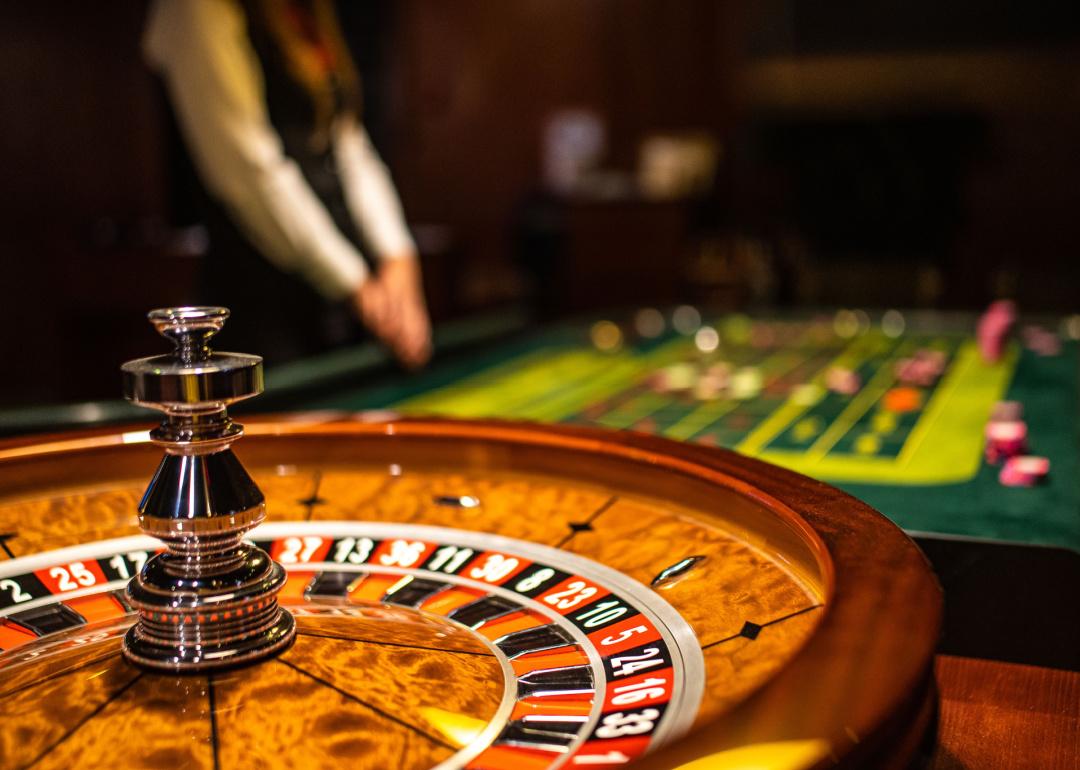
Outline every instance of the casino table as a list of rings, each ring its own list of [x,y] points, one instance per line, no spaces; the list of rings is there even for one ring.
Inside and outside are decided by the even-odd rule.
[[[421,375],[396,372],[369,346],[271,370],[261,415],[235,408],[263,390],[257,357],[212,351],[207,343],[229,315],[221,308],[176,308],[150,314],[175,351],[124,364],[124,393],[136,404],[164,412],[155,429],[113,401],[0,415],[0,493],[0,767],[60,767],[113,760],[120,735],[131,767],[386,766],[504,770],[569,766],[666,768],[983,767],[1073,767],[1080,720],[1080,629],[1065,594],[1079,579],[1069,470],[1075,463],[1076,343],[1039,357],[1013,344],[996,363],[984,363],[969,334],[970,319],[907,315],[903,330],[852,310],[836,316],[708,317],[650,334],[619,318],[536,328],[510,314],[443,328],[434,365]],[[1003,494],[982,459],[981,425],[1003,397],[1024,402],[1033,448],[1051,457],[1054,472],[1043,486],[1014,491],[1040,514],[1026,530],[980,504]],[[941,373],[914,386],[894,381],[904,362],[928,351],[941,362]],[[723,360],[732,384],[723,397],[700,390],[700,381]],[[837,368],[856,374],[860,387],[839,393],[829,380]],[[877,503],[912,537],[835,484]]]
[[[693,444],[725,447],[823,480],[872,505],[908,532],[930,560],[948,598],[939,652],[978,659],[1080,670],[1080,615],[1059,611],[1060,587],[1080,584],[1080,386],[1080,347],[1073,333],[1063,334],[1060,353],[1044,356],[1028,348],[1017,333],[996,363],[982,361],[974,334],[979,317],[970,313],[904,312],[903,333],[883,334],[883,314],[838,312],[705,316],[702,323],[720,330],[716,356],[762,371],[761,393],[743,400],[698,400],[683,394],[663,394],[649,387],[650,376],[673,362],[702,361],[690,328],[684,335],[672,328],[670,310],[664,333],[650,340],[634,333],[634,311],[606,315],[621,331],[621,346],[603,351],[594,343],[599,316],[551,324],[533,324],[527,315],[507,312],[437,329],[437,347],[444,350],[423,373],[406,373],[379,366],[380,356],[369,348],[345,351],[284,366],[268,372],[268,391],[257,408],[274,412],[306,409],[378,419],[384,410],[409,415],[522,419],[660,435]],[[984,430],[995,404],[1002,399],[1020,402],[1029,428],[1029,450],[1050,459],[1050,476],[1031,489],[1002,486],[998,467],[983,460]],[[883,418],[883,402],[895,383],[895,363],[923,347],[946,352],[943,375],[921,393],[920,408]],[[801,385],[818,384],[836,362],[860,373],[863,387],[849,397],[832,393],[809,404],[797,403]],[[1060,317],[1024,320],[1055,331],[1063,328]]]
[[[1044,356],[1028,348],[1017,333],[996,363],[982,361],[974,334],[979,317],[971,313],[905,312],[902,334],[884,335],[880,313],[773,313],[705,316],[702,322],[719,330],[718,356],[763,372],[761,393],[745,400],[697,400],[684,394],[658,394],[647,385],[652,374],[673,362],[702,361],[691,334],[673,330],[670,310],[664,333],[650,340],[634,334],[634,312],[607,314],[621,331],[621,344],[615,350],[599,350],[594,339],[598,316],[539,326],[513,311],[440,329],[443,353],[423,372],[413,374],[378,367],[371,349],[345,351],[272,369],[261,409],[276,412],[300,409],[378,415],[383,410],[409,415],[522,419],[660,435],[694,444],[725,447],[823,480],[872,505],[911,535],[930,560],[948,598],[940,653],[1077,671],[1080,666],[1080,615],[1060,612],[1056,598],[1062,586],[1080,584],[1080,386],[1080,345],[1073,334],[1063,334],[1060,353]],[[998,481],[999,468],[983,459],[984,430],[995,404],[1003,399],[1022,403],[1031,452],[1050,458],[1050,476],[1032,488],[1006,487]],[[895,384],[895,363],[921,348],[941,349],[947,356],[944,374],[921,394],[919,409],[883,418],[882,402]],[[863,387],[849,397],[831,393],[810,405],[796,403],[800,385],[819,383],[836,362],[859,372]],[[1058,332],[1062,318],[1048,317],[1022,321]]]
[[[630,313],[620,317],[626,338],[616,351],[597,350],[589,336],[592,319],[529,329],[513,316],[486,322],[493,328],[515,330],[508,338],[439,358],[422,374],[371,375],[371,371],[343,366],[347,353],[291,364],[268,373],[269,398],[259,407],[348,411],[391,410],[402,414],[521,419],[639,431],[734,450],[829,482],[866,501],[911,532],[1080,549],[1080,377],[1080,348],[1075,340],[1066,340],[1059,355],[1040,355],[1014,340],[997,363],[983,362],[974,339],[974,315],[909,312],[903,332],[889,337],[873,324],[836,334],[834,316],[719,316],[705,319],[721,331],[718,355],[740,367],[756,367],[765,379],[760,393],[751,398],[700,400],[684,395],[657,393],[646,384],[651,373],[675,362],[701,360],[690,336],[668,329],[654,339],[633,339]],[[996,401],[1013,400],[1022,403],[1033,453],[1050,458],[1050,476],[1035,488],[1007,488],[998,483],[998,468],[983,461],[983,431]],[[926,347],[941,350],[948,358],[943,376],[920,393],[918,408],[894,414],[882,408],[887,393],[896,387],[896,361]],[[800,403],[798,385],[821,383],[828,368],[840,362],[861,374],[862,388],[848,396],[825,392],[810,404]]]

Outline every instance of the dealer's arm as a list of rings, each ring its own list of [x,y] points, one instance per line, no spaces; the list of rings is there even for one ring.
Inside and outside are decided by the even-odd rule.
[[[154,6],[144,45],[147,57],[163,75],[193,159],[207,189],[227,208],[241,229],[264,256],[281,270],[299,275],[330,300],[350,297],[362,321],[408,366],[422,365],[430,353],[430,328],[422,294],[416,247],[406,228],[401,206],[388,172],[359,123],[339,118],[333,130],[333,148],[350,212],[372,246],[379,270],[371,276],[359,251],[340,231],[304,178],[296,162],[287,156],[267,113],[262,71],[248,38],[243,9],[229,0],[159,0]]]

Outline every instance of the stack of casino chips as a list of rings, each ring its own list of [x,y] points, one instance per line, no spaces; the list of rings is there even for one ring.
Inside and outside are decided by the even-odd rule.
[[[668,393],[691,390],[698,376],[697,368],[694,364],[686,362],[680,362],[665,367],[653,373],[648,379],[649,385],[656,391],[662,393]]]
[[[1025,347],[1041,356],[1055,356],[1060,354],[1062,349],[1061,339],[1057,334],[1041,326],[1032,324],[1024,327],[1021,332]]]
[[[717,361],[706,365],[700,365],[689,362],[682,362],[669,365],[653,373],[647,380],[648,386],[658,393],[685,393],[700,401],[708,401],[724,398],[739,400],[748,400],[758,397],[764,386],[764,375],[758,366],[744,366],[736,369],[728,361]]]
[[[861,378],[858,373],[847,367],[839,366],[831,366],[826,373],[825,381],[826,387],[831,391],[843,395],[853,395],[858,392],[862,384]]]
[[[1027,450],[1027,425],[1023,420],[991,420],[986,427],[986,438],[985,453],[987,462],[994,465],[1000,464],[1009,458],[1024,454]]]
[[[895,372],[897,378],[902,384],[926,387],[932,386],[945,370],[947,362],[947,355],[941,350],[921,348],[911,357],[899,359],[896,363]]]
[[[984,360],[991,363],[999,360],[1004,351],[1009,336],[1017,321],[1017,310],[1014,302],[1003,300],[992,303],[979,320],[977,330],[979,348]],[[1020,331],[1020,336],[1026,348],[1041,356],[1055,356],[1061,354],[1062,344],[1060,335],[1038,324],[1026,324]],[[1069,321],[1063,327],[1062,334],[1068,336]]]
[[[1014,487],[1031,487],[1042,481],[1049,473],[1049,460],[1044,457],[1028,455],[1028,430],[1023,418],[1022,404],[1011,401],[1004,401],[997,404],[986,427],[986,461],[992,465],[1003,464],[998,478],[1003,485]]]
[[[977,333],[979,349],[984,361],[992,363],[998,361],[1003,353],[1010,333],[1016,321],[1016,306],[1012,301],[1006,300],[993,302],[979,320],[977,328]]]
[[[720,398],[728,391],[732,377],[732,366],[726,362],[722,361],[709,365],[693,385],[693,396],[699,400],[712,400]]]

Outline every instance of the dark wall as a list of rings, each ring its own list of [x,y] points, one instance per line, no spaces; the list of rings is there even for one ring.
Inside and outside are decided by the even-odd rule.
[[[162,160],[159,116],[150,78],[141,65],[138,46],[144,4],[135,0],[119,0],[107,3],[82,3],[45,0],[38,2],[5,3],[0,8],[0,110],[4,116],[0,145],[5,172],[0,178],[0,203],[5,221],[31,228],[91,224],[97,216],[142,216],[161,213],[164,201],[160,167]],[[32,236],[30,232],[13,233],[6,227],[3,238]]]
[[[523,202],[538,187],[542,122],[556,109],[586,106],[608,123],[611,167],[632,171],[641,137],[654,130],[705,129],[719,137],[726,153],[711,209],[694,226],[792,249],[793,261],[777,266],[789,277],[790,299],[811,302],[931,303],[975,308],[1001,293],[1015,294],[1028,309],[1076,308],[1077,298],[1080,109],[1076,28],[1067,3],[861,3],[823,4],[800,0],[497,0],[351,0],[343,6],[364,75],[370,128],[396,176],[410,221],[435,225],[428,271],[444,318],[521,294],[513,230]],[[141,0],[94,3],[41,0],[0,5],[0,301],[0,406],[114,396],[116,364],[160,347],[141,315],[147,309],[187,298],[200,253],[186,177],[159,87],[140,62],[139,41],[145,8]],[[577,261],[604,247],[603,229],[630,233],[618,216],[639,216],[629,207],[573,214],[588,243],[570,252]],[[665,253],[695,246],[659,212]],[[592,282],[597,304],[605,302],[606,283],[585,269],[576,305],[588,302]],[[942,290],[928,300],[917,291],[923,264],[934,266]]]
[[[522,201],[538,185],[542,121],[557,109],[587,106],[607,120],[611,150],[608,165],[631,171],[635,162],[638,143],[646,132],[690,127],[722,132],[728,111],[731,64],[725,4],[711,0],[685,0],[675,3],[650,0],[516,0],[511,2],[402,0],[395,5],[394,100],[390,118],[395,160],[403,196],[414,220],[448,223],[466,246],[462,293],[468,301],[491,301],[517,284],[508,256],[513,218]]]
[[[713,131],[725,149],[718,190],[700,234],[757,238],[781,258],[775,268],[792,288],[781,299],[806,302],[981,307],[999,295],[1015,295],[1029,310],[1075,309],[1080,286],[1076,277],[1080,235],[1070,215],[1078,206],[1080,103],[1075,87],[1080,32],[1071,3],[891,2],[827,4],[790,0],[754,3],[638,0],[516,0],[512,2],[401,0],[393,5],[386,129],[403,192],[414,219],[446,224],[463,245],[461,262],[455,264],[462,300],[481,303],[518,290],[509,232],[521,199],[537,186],[541,121],[554,110],[568,106],[591,107],[609,121],[612,167],[632,170],[639,141],[649,130],[691,128]],[[604,306],[603,285],[597,287],[596,306]]]
[[[1080,233],[1069,212],[1080,206],[1080,189],[1073,182],[1080,173],[1080,104],[1075,85],[1080,52],[1080,15],[1068,0],[981,2],[974,0],[930,0],[814,3],[808,0],[762,0],[746,12],[738,90],[740,144],[734,154],[740,172],[737,186],[751,198],[747,205],[755,221],[768,220],[791,237],[818,267],[808,299],[848,303],[853,289],[909,286],[908,297],[920,300],[919,281],[930,276],[932,304],[977,308],[998,296],[1014,296],[1028,310],[1074,310],[1080,302]],[[817,198],[807,206],[807,189],[815,188]],[[833,164],[838,173],[827,178],[826,165]]]
[[[141,320],[144,309],[182,297],[187,263],[170,257],[163,226],[169,204],[161,107],[153,80],[140,64],[139,41],[144,5],[134,0],[91,4],[46,0],[36,2],[4,3],[0,9],[0,215],[0,258],[3,264],[0,293],[0,360],[4,360],[1,393],[4,404],[87,398],[117,391],[116,363],[128,355],[156,349],[152,334]]]
[[[819,1],[813,0],[761,0],[754,4],[762,22],[749,31],[747,50],[756,56],[799,54],[803,55],[878,52],[914,52],[1002,49],[1043,49],[1075,43],[1078,29],[1077,10],[1073,0],[993,0],[848,0]]]

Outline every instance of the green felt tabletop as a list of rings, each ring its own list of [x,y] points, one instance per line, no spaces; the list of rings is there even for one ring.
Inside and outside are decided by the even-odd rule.
[[[1080,376],[1080,356],[1076,342],[1066,342],[1060,355],[1041,356],[1014,343],[1012,349],[1015,360],[1002,379],[1000,396],[1023,403],[1032,453],[1049,457],[1052,471],[1045,483],[1033,488],[1006,488],[997,481],[998,468],[981,461],[983,416],[957,425],[976,453],[968,479],[938,483],[924,480],[869,483],[851,478],[820,476],[876,507],[901,526],[911,531],[1068,547],[1080,551]],[[528,332],[509,341],[440,360],[420,375],[399,375],[345,384],[291,404],[308,409],[397,409],[409,414],[445,414],[449,416],[488,416],[584,423],[581,401],[563,381],[572,379],[573,367],[588,365],[587,325],[562,325]],[[613,359],[609,366],[585,373],[588,379],[619,381],[621,361]],[[531,388],[559,390],[543,404],[505,392]],[[645,376],[648,363],[624,371],[628,383]],[[965,403],[964,383],[952,397],[952,407]],[[657,362],[664,362],[661,342],[653,342]],[[739,450],[738,439],[714,442]],[[650,429],[652,424],[644,421],[632,427]],[[793,463],[795,469],[819,474]],[[753,413],[753,403],[740,407]]]

